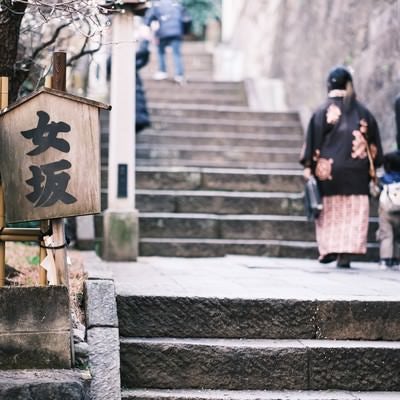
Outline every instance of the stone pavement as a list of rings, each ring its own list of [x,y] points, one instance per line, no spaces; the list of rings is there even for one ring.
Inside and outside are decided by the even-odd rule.
[[[109,263],[115,280],[117,294],[122,295],[190,296],[207,297],[255,299],[278,298],[282,299],[327,300],[371,300],[400,301],[400,270],[383,270],[375,263],[353,262],[351,270],[341,270],[336,268],[334,263],[323,265],[314,260],[229,255],[221,258],[182,258],[140,257],[137,262],[127,263]]]

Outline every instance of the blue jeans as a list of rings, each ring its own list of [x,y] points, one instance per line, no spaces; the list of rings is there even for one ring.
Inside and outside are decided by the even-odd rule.
[[[175,76],[184,76],[184,70],[182,61],[181,50],[181,38],[163,38],[159,40],[158,50],[159,66],[159,70],[163,72],[167,72],[165,54],[166,47],[170,46],[172,48],[174,65],[175,67]]]

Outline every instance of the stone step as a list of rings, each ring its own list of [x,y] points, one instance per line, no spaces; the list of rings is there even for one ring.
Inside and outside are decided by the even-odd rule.
[[[206,65],[198,66],[195,65],[191,66],[186,66],[185,74],[185,78],[189,81],[208,81],[212,80],[213,76],[213,69],[210,65]],[[146,66],[140,73],[141,78],[148,80],[152,79],[154,75],[158,69],[157,66]],[[169,63],[167,70],[168,74],[168,78],[165,80],[169,83],[174,84],[175,82],[173,79],[175,73],[173,68],[172,63]]]
[[[179,88],[168,91],[161,91],[157,90],[151,91],[147,91],[146,95],[149,102],[170,103],[206,105],[208,104],[233,105],[243,106],[247,105],[247,97],[245,93],[227,94],[223,93],[211,94],[202,92],[184,91]]]
[[[194,51],[191,49],[186,48],[185,43],[181,49],[183,64],[188,67],[199,68],[204,66],[208,67],[212,67],[213,63],[213,54],[205,51]],[[158,68],[158,58],[156,54],[152,54],[153,57],[150,57],[150,61],[143,70],[144,71],[150,68]],[[169,47],[166,50],[166,58],[170,67],[174,66],[173,62],[172,51]]]
[[[137,159],[137,166],[144,167],[156,166],[161,167],[194,167],[205,168],[209,167],[214,168],[240,168],[263,169],[290,170],[297,167],[298,163],[273,163],[241,161],[212,160],[205,159],[201,160],[179,159],[181,160],[165,159]],[[106,165],[105,164],[102,159],[102,165]]]
[[[171,93],[159,92],[161,93],[155,94],[152,96],[148,96],[148,100],[151,102],[167,102],[171,103],[180,104],[184,103],[191,104],[225,106],[244,106],[248,105],[246,96],[234,96],[222,94],[220,95],[213,95],[211,96],[207,94],[205,96],[200,94],[194,96],[189,94],[181,93],[174,93],[172,96]]]
[[[158,167],[154,166],[142,167],[138,166],[136,169],[136,187],[139,189],[145,189],[156,190],[160,189],[171,190],[219,190],[226,191],[283,192],[297,193],[303,191],[304,185],[301,171],[295,169],[289,170],[260,169],[218,168],[172,167]],[[107,171],[106,167],[102,167],[102,187],[106,189],[107,179]]]
[[[261,169],[292,170],[299,165],[296,163],[266,163],[242,161],[234,161],[234,162],[222,160],[192,160],[180,159],[182,160],[162,159],[137,159],[135,164],[139,167],[179,167],[218,168],[225,168],[229,169],[238,168]],[[107,166],[107,161],[103,157],[102,162],[102,168]]]
[[[244,146],[252,146],[261,148],[278,147],[293,148],[300,149],[302,144],[301,138],[297,135],[284,135],[246,134],[222,132],[179,132],[157,131],[149,129],[140,133],[136,138],[136,144],[169,145],[184,145],[203,146],[207,145],[212,146],[229,146],[232,148]],[[108,135],[104,135],[102,139],[102,143],[108,143]]]
[[[201,238],[190,239],[186,238],[141,238],[139,242],[139,252],[140,256],[178,257],[185,257],[189,258],[194,257],[202,258],[211,257],[223,257],[229,255],[242,255],[272,257],[278,257],[308,259],[317,259],[318,255],[317,244],[313,242],[270,240],[213,239]],[[79,247],[83,250],[92,250],[96,248],[101,254],[102,239],[99,235],[102,231],[102,216],[95,217],[97,239],[90,240],[86,240],[83,244],[79,243]],[[356,255],[352,257],[353,261],[366,261],[377,262],[379,259],[379,247],[377,243],[373,242],[368,244],[366,255]]]
[[[298,193],[242,192],[210,191],[203,191],[199,190],[189,191],[145,190],[136,190],[136,207],[141,212],[195,213],[232,214],[262,214],[291,215],[305,215],[304,208],[303,193]]]
[[[207,214],[141,213],[139,219],[140,225],[141,238],[171,237],[176,238],[210,238],[233,239],[296,240],[315,241],[314,229],[313,225],[307,222],[304,217],[296,216],[250,215],[223,215]]]
[[[165,81],[157,82],[159,81],[152,81],[155,83],[149,83],[148,79],[144,84],[144,88],[147,98],[156,98],[158,93],[165,91],[184,93],[191,93],[194,95],[206,95],[210,97],[223,95],[228,96],[234,96],[247,97],[245,89],[243,85],[230,86],[214,85],[208,85],[207,82],[195,81],[189,81],[182,85],[175,82]],[[164,104],[169,105],[169,103],[161,103]]]
[[[385,392],[335,391],[331,390],[313,391],[290,391],[286,390],[282,391],[255,391],[235,390],[231,391],[225,390],[207,390],[203,389],[197,390],[173,390],[151,389],[130,389],[122,391],[122,399],[125,400],[228,400],[322,400],[398,400],[400,397],[400,392]]]
[[[201,190],[187,191],[155,190],[142,190],[138,189],[136,192],[136,208],[141,212],[184,213],[202,213],[225,214],[264,214],[287,215],[305,215],[303,194],[259,192],[234,192],[212,191],[199,191]],[[108,205],[107,200],[107,190],[103,189],[101,195],[102,209],[106,209]]]
[[[181,85],[175,84],[175,86],[160,88],[145,89],[146,100],[150,111],[152,110],[154,106],[161,106],[165,105],[167,108],[166,112],[173,109],[180,109],[184,107],[194,108],[198,105],[200,108],[199,114],[202,114],[201,109],[203,108],[207,109],[213,106],[219,108],[248,109],[248,98],[246,92],[239,88],[235,89],[227,89],[221,90],[217,88],[215,89],[192,88],[189,84]],[[243,103],[228,105],[223,103],[223,100],[233,100],[241,100]],[[174,101],[172,105],[169,100],[168,91]],[[200,99],[202,103],[197,103],[194,99]],[[215,99],[220,100],[218,105],[215,104]],[[182,102],[178,100],[182,98]]]
[[[238,147],[207,145],[186,145],[182,144],[176,145],[158,145],[142,143],[136,144],[136,158],[141,160],[146,159],[154,159],[159,160],[166,159],[170,161],[179,160],[190,160],[194,161],[207,160],[211,163],[218,162],[239,162],[246,163],[255,160],[259,163],[296,163],[299,159],[299,149],[295,148],[276,147],[264,148],[249,146]],[[102,158],[108,155],[108,146],[102,145],[101,152]]]
[[[203,52],[193,52],[190,50],[185,49],[185,45],[182,48],[182,59],[184,67],[186,67],[186,70],[197,70],[201,69],[203,70],[212,71],[213,63],[213,56],[211,53]],[[153,71],[158,69],[158,58],[156,54],[152,54],[149,61],[151,61],[142,70],[144,75],[147,75],[148,71]],[[166,48],[166,59],[167,65],[172,71],[174,66],[172,54],[170,48]]]
[[[212,79],[214,66],[212,55],[208,54],[197,54],[194,56],[190,56],[186,54],[183,54],[182,61],[183,61],[184,71],[186,76],[190,76],[194,72],[203,72],[209,75],[208,79]],[[147,78],[151,78],[155,72],[159,70],[158,62],[153,58],[141,71],[142,75]],[[170,77],[173,77],[175,73],[175,66],[171,55],[167,53],[166,60],[167,67],[167,71]]]
[[[300,123],[295,119],[287,117],[286,119],[277,114],[267,113],[263,119],[261,116],[254,119],[244,119],[246,115],[251,118],[251,115],[239,113],[239,121],[228,113],[224,113],[224,118],[218,116],[218,112],[213,112],[208,118],[206,113],[201,117],[165,115],[152,115],[151,120],[152,126],[150,131],[166,131],[178,133],[182,131],[190,135],[191,132],[202,132],[202,135],[208,135],[215,134],[219,136],[238,134],[251,135],[270,135],[274,136],[281,135],[288,136],[286,135],[295,136],[302,140],[302,131]],[[100,130],[103,136],[108,136],[109,128],[109,115],[100,112]]]
[[[300,258],[305,259],[317,259],[318,255],[317,245],[314,241],[310,242],[282,240],[258,240],[234,239],[170,238],[141,238],[139,244],[141,256],[182,257],[222,257],[231,254],[272,257]],[[368,244],[367,254],[364,256],[355,256],[353,260],[368,261],[375,261],[379,259],[379,251],[378,244],[374,242]]]
[[[136,207],[141,212],[194,213],[231,214],[264,214],[305,216],[304,203],[304,197],[303,193],[270,192],[248,192],[214,191],[191,190],[187,191],[157,190],[144,190],[138,189],[136,192]],[[370,216],[375,217],[378,215],[377,202],[371,202]],[[107,191],[103,189],[102,198],[106,195]]]
[[[198,91],[224,93],[238,92],[243,93],[245,92],[245,87],[243,81],[237,82],[224,81],[200,80],[191,80],[189,79],[185,85],[179,88],[183,90],[191,90]],[[167,80],[161,81],[157,81],[150,79],[143,79],[143,84],[145,89],[154,90],[152,89],[161,91],[174,89],[178,85],[173,81]]]
[[[400,341],[400,321],[398,317],[400,310],[400,301],[368,301],[277,299],[257,299],[202,297],[136,296],[124,296],[118,295],[117,303],[120,336],[127,337],[213,338],[271,339],[321,339],[344,340],[377,340]]]
[[[213,76],[213,65],[212,56],[206,54],[202,55],[199,55],[195,57],[183,56],[183,63],[185,76],[198,81],[198,74],[200,73],[205,75],[205,79],[211,80]],[[141,69],[140,73],[143,78],[151,79],[156,71],[158,71],[158,64],[153,58],[150,62],[145,68]],[[167,71],[170,78],[172,78],[175,74],[175,70],[173,60],[169,53],[167,54],[166,61],[167,67]]]
[[[262,112],[252,111],[245,107],[212,107],[201,105],[196,105],[195,107],[189,104],[172,105],[168,103],[149,103],[149,109],[152,116],[163,116],[179,118],[219,118],[227,120],[232,119],[258,121],[278,121],[282,122],[289,121],[294,121],[299,122],[299,117],[297,112]]]
[[[212,132],[216,131],[223,132],[257,133],[288,134],[296,134],[300,136],[302,133],[301,125],[296,121],[287,121],[283,122],[277,121],[255,121],[249,120],[233,121],[229,119],[195,118],[178,118],[159,116],[161,117],[152,117],[152,128],[157,130],[180,131],[202,131],[204,132],[208,131]]]
[[[158,143],[188,145],[217,146],[242,146],[246,147],[250,146],[265,147],[282,147],[295,149],[299,153],[297,149],[301,148],[303,141],[299,135],[295,134],[253,133],[223,132],[181,131],[177,131],[157,130],[148,128],[136,136],[136,144],[151,143]],[[105,128],[101,133],[101,145],[108,145],[109,139],[109,135]]]
[[[146,190],[136,189],[136,207],[140,212],[185,213],[192,213],[233,214],[264,214],[305,216],[304,203],[304,197],[303,193],[264,192],[236,192],[189,190]],[[102,188],[101,195],[101,202],[103,210],[107,208],[107,190]],[[371,202],[370,216],[376,217],[378,215],[377,202]]]
[[[305,217],[297,216],[251,215],[232,215],[169,213],[140,213],[139,218],[140,239],[157,238],[214,239],[247,240],[270,240],[303,241],[315,242],[314,224],[308,222]],[[96,237],[103,237],[102,216],[95,216]],[[376,222],[371,225],[371,236],[373,236],[372,230],[376,228]]]
[[[400,391],[399,361],[400,357],[400,342],[321,340],[215,339],[122,338],[120,343],[121,349],[121,377],[122,385],[127,388],[185,389],[258,390],[303,390]]]
[[[187,38],[185,38],[182,43],[181,50],[182,54],[193,55],[211,54],[207,49],[206,42],[202,41],[194,41]],[[154,44],[150,48],[151,52],[156,52],[156,48]],[[156,54],[154,54],[154,57],[156,57]],[[167,52],[169,51],[171,50],[167,50]]]
[[[270,215],[227,215],[205,214],[145,213],[141,213],[139,218],[141,238],[178,238],[239,239],[313,241],[315,240],[314,224],[307,221],[306,217],[298,216]],[[375,241],[376,231],[378,226],[376,218],[371,218],[368,237],[369,241]]]
[[[186,55],[191,55],[195,56],[205,54],[212,54],[207,49],[206,43],[203,41],[193,41],[184,39],[182,46],[182,53]]]
[[[207,55],[196,58],[198,59],[193,61],[193,58],[183,56],[184,72],[185,76],[194,80],[199,80],[199,75],[203,75],[205,80],[212,80],[213,76],[213,63],[210,57]],[[154,62],[151,62],[144,67],[140,72],[141,76],[146,79],[150,79],[153,77],[154,73],[158,71],[158,63]],[[172,58],[167,56],[167,72],[171,80],[175,76],[175,71],[174,64]]]
[[[243,169],[235,168],[231,169],[215,168],[196,168],[174,167],[167,168],[161,167],[137,167],[136,172],[136,184],[139,189],[180,189],[185,190],[196,189],[207,190],[240,191],[268,192],[281,191],[296,193],[304,190],[304,184],[301,171],[297,169],[281,171],[267,169],[261,170]]]
[[[248,215],[244,214],[236,215],[229,215],[181,213],[141,213],[140,217],[142,237],[153,238],[165,237],[184,238],[190,237],[195,238],[247,239],[310,241],[314,241],[314,224],[309,222],[304,216],[270,215]],[[369,241],[374,241],[376,231],[378,227],[377,218],[370,218],[368,237]]]
[[[57,400],[87,400],[90,395],[90,376],[88,373],[71,370],[9,370],[7,371],[0,371],[0,399],[7,400],[29,399],[36,400],[48,399]]]

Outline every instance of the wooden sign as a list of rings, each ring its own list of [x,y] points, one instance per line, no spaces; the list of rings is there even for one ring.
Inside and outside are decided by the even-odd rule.
[[[109,106],[52,89],[44,88],[3,111],[0,115],[0,172],[5,190],[6,218],[7,222],[29,221],[98,213],[100,212],[100,143],[99,108],[109,109]]]

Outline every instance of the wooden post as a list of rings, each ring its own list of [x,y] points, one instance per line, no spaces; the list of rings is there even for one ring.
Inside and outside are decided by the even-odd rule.
[[[8,77],[0,77],[0,110],[8,106]],[[3,287],[5,284],[5,241],[0,240],[0,287]],[[1,175],[0,178],[0,231],[5,227],[5,212],[4,197],[4,193],[3,188],[1,182]]]
[[[52,79],[53,79],[51,75],[47,75],[49,76],[46,76],[44,86],[48,88],[52,88]]]
[[[53,88],[62,91],[66,91],[66,52],[55,52],[53,55],[53,69],[52,84]],[[65,286],[69,289],[69,277],[68,273],[66,247],[62,247],[61,249],[54,250],[55,261],[57,274],[57,282]],[[56,246],[66,243],[65,228],[63,218],[57,218],[50,221],[52,226],[53,240],[53,245]],[[72,321],[70,318],[71,330],[70,342],[71,346],[71,356],[72,366],[75,362],[74,345],[72,330]]]
[[[44,268],[40,266],[39,269],[39,283],[42,287],[47,285],[47,272]],[[41,246],[45,246],[45,245],[44,241],[41,241],[40,245],[41,245],[39,254],[40,262],[41,262],[46,258],[47,254],[46,249]],[[44,232],[48,231],[49,227],[49,221],[47,220],[42,220],[40,223],[40,228],[42,232]],[[52,88],[53,83],[53,79],[52,75],[48,75],[45,79],[45,83],[44,86],[48,88]]]
[[[1,240],[0,241],[0,287],[3,287],[5,284],[5,241]],[[3,229],[5,226],[5,218],[4,195],[3,188],[1,184],[0,185],[0,229]]]
[[[53,78],[52,85],[53,89],[56,89],[62,91],[66,91],[66,53],[61,51],[53,53]]]
[[[9,84],[8,77],[3,77],[5,76],[1,77],[0,89],[1,97],[1,103],[0,107],[1,109],[6,107],[8,106],[8,102]]]
[[[62,91],[66,90],[66,52],[55,52],[53,55],[53,81],[52,79],[53,88]],[[58,283],[69,287],[69,282],[65,247],[60,249],[54,250],[55,261],[57,272],[57,279]],[[64,244],[66,240],[64,222],[62,218],[59,218],[51,220],[53,235],[53,246],[59,246]]]
[[[44,268],[40,266],[39,269],[39,282],[40,286],[46,286],[47,284],[47,272]],[[44,260],[47,254],[45,247],[40,247],[39,254],[39,258],[41,263]],[[46,232],[48,229],[48,221],[44,220],[43,219],[40,223],[40,228],[42,232]],[[41,241],[40,244],[41,246],[45,245],[44,241]]]

